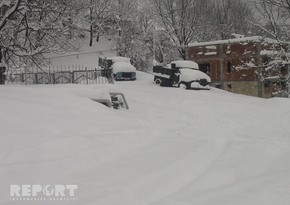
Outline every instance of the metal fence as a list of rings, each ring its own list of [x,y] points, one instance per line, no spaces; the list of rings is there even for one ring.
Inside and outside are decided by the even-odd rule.
[[[23,84],[27,85],[36,84],[99,84],[114,83],[113,77],[112,70],[110,69],[90,68],[82,66],[54,66],[47,70],[43,70],[30,68],[11,71],[6,75],[6,83],[11,84]]]

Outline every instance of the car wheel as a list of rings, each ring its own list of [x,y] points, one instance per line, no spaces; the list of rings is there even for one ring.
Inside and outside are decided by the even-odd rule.
[[[122,74],[123,73],[120,72],[116,73],[115,77],[116,75],[115,79],[118,80],[122,79]]]
[[[201,79],[199,83],[200,85],[205,86],[209,84],[207,80],[205,79]]]
[[[182,82],[181,81],[178,85],[179,88],[190,89],[190,85],[189,87],[188,83]]]
[[[162,81],[160,78],[156,78],[154,82],[156,82],[154,83],[161,86],[163,82]]]

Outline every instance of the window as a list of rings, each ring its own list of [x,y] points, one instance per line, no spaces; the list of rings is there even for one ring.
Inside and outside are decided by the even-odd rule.
[[[210,64],[206,63],[202,64],[199,64],[199,70],[209,75],[210,73]]]
[[[227,63],[227,73],[231,73],[232,71],[232,64],[229,60]]]
[[[284,74],[288,71],[287,70],[286,66],[282,66],[284,67],[281,67],[281,73]]]
[[[217,46],[213,46],[215,45],[211,46],[206,46],[206,51],[205,55],[217,55]]]
[[[221,89],[221,84],[218,84],[214,86],[217,87],[215,88]]]
[[[231,46],[229,45],[227,45],[226,50],[226,54],[231,54]]]
[[[203,55],[204,54],[203,51],[203,47],[198,47],[198,51],[197,55]]]
[[[287,85],[286,81],[281,81],[281,88],[282,90],[286,90],[287,89]]]
[[[264,88],[270,88],[270,83],[271,82],[268,81],[264,82]]]
[[[229,91],[230,90],[232,89],[232,85],[230,84],[227,85]]]

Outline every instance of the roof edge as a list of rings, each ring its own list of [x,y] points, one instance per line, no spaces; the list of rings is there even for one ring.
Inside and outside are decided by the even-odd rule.
[[[289,42],[279,42],[278,40],[269,38],[265,38],[261,36],[254,36],[250,37],[236,38],[232,39],[220,40],[215,41],[199,42],[189,43],[188,46],[189,47],[205,46],[216,45],[222,45],[227,44],[225,45],[232,44],[246,42],[261,42],[274,43],[285,44],[289,44]]]

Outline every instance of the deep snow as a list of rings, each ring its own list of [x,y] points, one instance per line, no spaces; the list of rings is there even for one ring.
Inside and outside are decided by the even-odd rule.
[[[244,205],[289,205],[290,201],[290,100],[282,98],[262,99],[228,93],[214,88],[208,91],[197,91],[160,87],[152,83],[153,79],[151,75],[137,72],[138,80],[133,82],[117,82],[113,85],[56,85],[20,86],[10,85],[0,86],[0,104],[1,108],[0,129],[0,204],[68,204],[101,205]],[[9,184],[78,184],[77,195],[79,201],[61,202],[19,202],[9,201]],[[124,92],[131,110],[114,110],[90,100],[101,93],[105,95],[106,91],[119,91]]]

